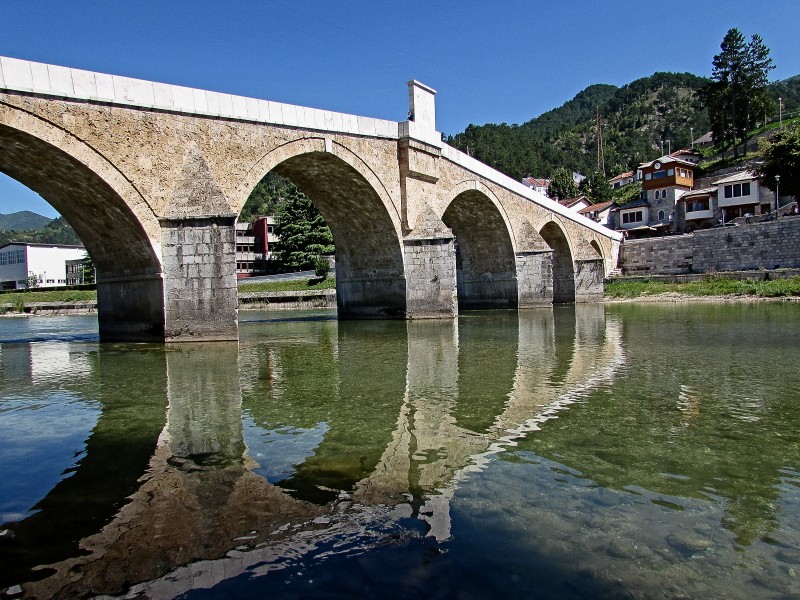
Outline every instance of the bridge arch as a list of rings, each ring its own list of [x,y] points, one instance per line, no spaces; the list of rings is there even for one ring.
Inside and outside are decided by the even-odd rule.
[[[441,219],[452,231],[456,240],[456,277],[458,304],[459,309],[514,308],[518,306],[518,290],[513,231],[501,204],[488,188],[477,180],[463,181],[448,193],[449,201]]]
[[[271,171],[292,181],[315,203],[332,231],[336,248],[337,303],[340,318],[402,317],[406,314],[406,287],[399,213],[381,180],[355,153],[329,139],[314,137],[289,142],[271,150],[252,166],[238,188],[235,206],[240,210],[251,190],[264,175]]]
[[[68,221],[82,240],[97,270],[98,312],[101,340],[164,340],[164,305],[159,221],[138,189],[105,157],[87,143],[53,123],[19,108],[0,103],[0,171],[38,193]]]
[[[540,234],[547,244],[553,250],[552,259],[553,304],[576,302],[576,293],[574,255],[569,238],[560,224],[554,220],[550,220],[540,229]]]

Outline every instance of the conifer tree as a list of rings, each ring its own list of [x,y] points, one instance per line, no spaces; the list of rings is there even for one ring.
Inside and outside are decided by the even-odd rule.
[[[738,157],[738,143],[747,141],[747,133],[752,127],[757,117],[768,105],[769,101],[766,91],[768,72],[774,68],[768,49],[758,34],[753,35],[749,43],[745,41],[743,34],[736,28],[732,28],[726,34],[720,46],[721,52],[713,57],[712,80],[702,92],[710,115],[711,127],[715,142],[725,147],[732,144],[734,157]]]

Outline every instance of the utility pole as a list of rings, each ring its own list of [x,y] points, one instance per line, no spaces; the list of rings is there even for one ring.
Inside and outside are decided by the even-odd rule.
[[[597,154],[597,170],[605,176],[604,151],[602,137],[602,125],[600,115],[599,105],[596,110],[596,126]]]

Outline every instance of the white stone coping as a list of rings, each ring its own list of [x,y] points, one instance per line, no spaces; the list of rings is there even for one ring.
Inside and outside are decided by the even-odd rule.
[[[614,231],[565,207],[541,193],[533,190],[521,183],[501,173],[473,158],[446,144],[441,143],[442,156],[464,168],[507,189],[512,192],[525,198],[555,213],[616,241],[621,241],[623,237],[622,233]]]
[[[413,121],[397,122],[353,115],[216,92],[112,75],[0,56],[0,90],[26,92],[63,98],[93,101],[199,115],[295,127],[306,129],[392,139],[409,136],[442,149],[442,156],[470,171],[495,183],[566,218],[617,241],[622,240],[622,234],[611,230],[562,206],[558,203],[442,142],[440,132],[425,129]]]
[[[234,95],[64,67],[0,56],[0,90],[26,92],[63,98],[94,101],[183,113],[281,125],[308,129],[392,139],[398,139],[398,122],[390,121]]]

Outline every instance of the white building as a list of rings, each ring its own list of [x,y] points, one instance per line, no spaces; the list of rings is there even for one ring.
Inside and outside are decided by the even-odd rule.
[[[86,249],[80,246],[51,244],[25,243],[8,243],[0,247],[0,289],[22,289],[27,288],[31,280],[35,281],[35,287],[52,287],[65,286],[67,278],[66,267],[66,261],[80,259],[86,256]]]
[[[717,204],[721,210],[725,221],[744,216],[770,212],[774,194],[771,199],[762,193],[760,182],[753,171],[742,171],[719,180],[715,184],[717,188]],[[761,195],[766,196],[763,200]]]

